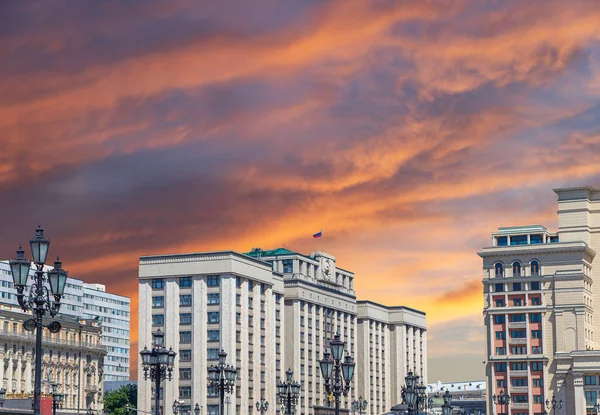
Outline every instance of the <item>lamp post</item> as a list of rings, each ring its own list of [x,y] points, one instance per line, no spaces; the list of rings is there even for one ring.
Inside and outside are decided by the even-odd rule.
[[[62,269],[62,264],[57,257],[53,269],[45,272],[44,267],[50,243],[49,239],[44,236],[42,227],[38,226],[34,237],[30,239],[30,245],[35,266],[35,275],[26,298],[25,293],[31,262],[25,258],[23,248],[18,247],[16,259],[9,261],[14,284],[17,291],[17,300],[23,311],[32,311],[34,319],[26,320],[23,324],[25,329],[29,331],[36,330],[34,401],[33,403],[34,415],[40,415],[41,411],[40,406],[42,375],[42,348],[43,318],[47,313],[53,318],[58,312],[61,305],[60,301],[63,294],[67,278],[67,272]],[[60,323],[52,322],[47,326],[51,332],[56,333],[61,329]],[[49,283],[50,289],[45,285]]]
[[[175,415],[179,415],[183,402],[184,401],[174,400],[174,402],[172,406],[173,414]],[[181,414],[184,415],[186,414]]]
[[[445,393],[443,396],[444,404],[443,402],[442,409],[442,415],[452,415],[452,410],[451,401],[452,397],[448,390],[447,389]]]
[[[194,415],[200,415],[201,409],[200,405],[197,403],[196,402],[194,409]]]
[[[277,385],[278,394],[279,398],[279,401],[282,406],[282,412],[286,415],[292,415],[295,410],[295,406],[297,405],[300,393],[300,383],[293,381],[293,372],[290,367],[286,372],[286,382],[280,381]]]
[[[425,385],[421,383],[420,385],[415,386],[416,391],[417,395],[417,402],[416,406],[417,412],[418,413],[420,409],[424,411],[427,407],[427,402],[426,387]]]
[[[261,414],[265,412],[266,412],[269,406],[269,402],[262,398],[258,401],[256,403],[257,412],[258,410]]]
[[[58,384],[54,382],[51,384],[52,390],[52,405],[53,415],[56,415],[56,410],[61,406],[64,399],[64,395],[60,393],[58,393]]]
[[[552,409],[552,411],[555,412],[556,408],[562,409],[563,405],[563,401],[562,399],[558,401],[557,400],[555,395],[553,393],[552,400],[550,401],[547,399],[546,398],[545,404],[547,409],[553,408]]]
[[[401,394],[405,404],[407,405],[407,410],[409,414],[418,413],[420,409],[425,409],[429,401],[427,398],[426,390],[426,386],[422,384],[418,385],[417,382],[420,376],[412,374],[414,373],[409,371],[405,379],[405,386],[403,386]]]
[[[368,405],[368,401],[366,400],[361,396],[358,398],[359,399],[352,402],[352,406],[354,413],[359,413],[357,414],[362,415],[363,411],[365,411]]]
[[[346,397],[350,389],[350,383],[354,375],[355,363],[352,357],[348,354],[344,357],[345,342],[341,340],[339,331],[330,342],[330,346],[331,354],[326,351],[323,358],[320,362],[321,372],[324,381],[327,394],[333,394],[335,401],[335,414],[339,415],[340,411],[340,400],[342,395]]]
[[[0,388],[0,407],[3,407],[4,405],[5,400],[6,396],[6,389],[2,388]]]
[[[172,374],[176,354],[171,347],[167,350],[164,344],[164,334],[159,328],[153,335],[153,340],[152,351],[146,347],[140,352],[145,380],[151,379],[155,382],[154,406],[156,415],[160,415],[160,389],[161,381],[165,379],[172,380]]]
[[[594,413],[595,415],[599,415],[600,411],[600,403],[596,403],[598,404],[593,405]]]
[[[494,404],[500,405],[502,411],[503,406],[506,406],[506,410],[508,411],[508,407],[510,403],[510,398],[511,398],[509,394],[504,394],[504,390],[501,390],[499,394],[500,395],[493,395],[492,399],[493,399]]]
[[[229,394],[233,393],[235,382],[237,375],[237,369],[233,366],[226,363],[227,354],[222,348],[218,355],[219,359],[219,365],[217,366],[212,365],[208,369],[208,374],[209,386],[214,390],[218,390],[220,398],[220,415],[224,415],[224,401],[225,393]]]

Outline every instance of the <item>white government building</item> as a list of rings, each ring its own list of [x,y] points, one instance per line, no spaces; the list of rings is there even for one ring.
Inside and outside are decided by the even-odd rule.
[[[357,302],[354,290],[354,273],[338,268],[334,256],[321,252],[304,255],[281,248],[273,250],[254,249],[246,254],[229,251],[149,256],[140,257],[139,280],[139,347],[151,346],[152,332],[160,328],[165,332],[165,345],[178,353],[174,370],[174,379],[163,383],[162,408],[170,408],[174,400],[183,400],[183,413],[189,412],[197,402],[203,410],[202,414],[213,415],[218,413],[218,396],[207,396],[207,367],[217,362],[217,353],[222,347],[228,355],[227,361],[238,366],[238,377],[230,411],[231,415],[253,413],[255,403],[262,398],[266,399],[274,412],[280,413],[276,398],[276,384],[289,366],[294,372],[294,379],[302,384],[301,397],[296,414],[313,414],[313,408],[330,405],[322,381],[318,362],[333,335],[339,332],[357,364],[350,394],[342,400],[342,407],[347,407],[361,395],[371,402],[366,413],[377,414],[398,403],[400,387],[408,370],[426,377],[427,358],[425,314],[405,307],[387,307],[371,302]],[[152,382],[144,380],[140,361],[138,369],[138,409],[149,411],[153,393]],[[368,385],[381,385],[389,391],[371,394],[373,388]]]
[[[78,319],[96,319],[101,322],[102,338],[102,344],[106,346],[107,354],[104,361],[104,381],[119,381],[130,380],[130,298],[106,292],[104,284],[91,284],[85,283],[81,280],[69,277],[66,284],[65,292],[61,300],[60,314]],[[9,261],[0,261],[0,303],[19,309],[9,265]]]

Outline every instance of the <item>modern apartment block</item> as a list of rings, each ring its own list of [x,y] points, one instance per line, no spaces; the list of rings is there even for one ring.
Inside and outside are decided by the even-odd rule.
[[[99,318],[101,322],[103,343],[107,348],[107,355],[104,361],[104,381],[129,381],[130,359],[130,298],[106,292],[105,285],[83,283],[83,290],[84,303],[83,308],[83,317],[88,318]]]
[[[600,190],[585,187],[554,190],[558,196],[558,232],[554,233],[539,225],[500,228],[492,236],[492,246],[483,248],[479,255],[483,258],[484,312],[487,341],[488,412],[494,414],[529,415],[542,414],[549,410],[544,404],[554,396],[560,404],[553,410],[557,415],[578,414],[591,414],[598,401],[600,386],[600,331],[596,331],[594,321],[600,318],[594,307],[600,303],[600,290],[594,287],[600,280],[600,271],[593,263],[600,244]],[[494,403],[493,396],[501,393],[510,395],[509,405]]]
[[[304,255],[286,249],[262,250],[257,248],[245,254],[229,251],[140,257],[139,280],[139,346],[151,345],[151,334],[159,328],[166,333],[166,345],[178,352],[172,381],[163,382],[162,407],[168,409],[175,399],[183,401],[183,413],[189,413],[197,402],[207,415],[218,414],[218,396],[208,395],[206,382],[208,366],[217,363],[217,353],[221,347],[228,353],[227,361],[238,368],[235,394],[231,396],[230,414],[249,414],[260,397],[270,401],[273,413],[281,413],[276,398],[276,384],[290,367],[294,372],[294,379],[302,384],[301,395],[296,414],[314,414],[314,408],[328,406],[330,402],[324,388],[318,363],[331,339],[338,331],[346,344],[346,349],[357,361],[357,369],[350,394],[343,399],[342,406],[347,408],[361,394],[369,400],[369,396],[358,387],[361,359],[370,358],[371,354],[359,351],[360,340],[357,302],[354,290],[354,273],[338,268],[334,256],[321,252]],[[377,305],[378,309],[386,309],[386,316],[372,315],[373,331],[387,332],[388,339],[375,345],[382,350],[383,356],[369,365],[375,379],[398,391],[381,396],[381,413],[398,394],[404,378],[393,376],[410,368],[426,374],[426,342],[424,314],[402,307],[385,307]],[[153,391],[151,382],[144,380],[141,362],[138,371],[138,408],[148,411]],[[402,346],[392,345],[396,335],[403,337]]]
[[[81,280],[69,277],[66,284],[65,292],[61,300],[60,314],[76,318],[95,319],[101,323],[102,333],[102,340],[107,349],[107,354],[104,361],[104,380],[108,381],[123,380],[129,380],[130,350],[130,298],[106,292],[103,284],[87,284]],[[0,303],[13,308],[17,313],[20,309],[16,297],[16,292],[13,286],[13,281],[8,261],[0,261]]]
[[[282,358],[285,345],[282,340],[284,327],[283,275],[272,271],[270,264],[234,251],[172,255],[146,256],[140,259],[139,276],[139,347],[151,346],[152,333],[160,328],[165,334],[165,345],[177,351],[173,381],[164,381],[161,404],[163,411],[169,411],[174,400],[183,400],[182,414],[189,413],[197,402],[203,409],[203,414],[216,415],[219,410],[218,395],[209,395],[207,388],[207,368],[218,363],[218,353],[221,348],[227,353],[227,363],[235,365],[238,371],[235,394],[231,398],[230,414],[251,414],[257,400],[264,398],[276,408],[276,382],[285,374]],[[154,391],[150,381],[144,380],[140,361],[138,369],[138,409],[149,411]]]
[[[357,365],[356,372],[358,387],[356,394],[361,395],[370,402],[366,410],[366,414],[377,414],[385,412],[394,405],[401,402],[400,387],[409,371],[420,376],[419,383],[427,384],[427,338],[425,313],[404,306],[389,307],[370,301],[357,301],[358,322],[357,341]]]

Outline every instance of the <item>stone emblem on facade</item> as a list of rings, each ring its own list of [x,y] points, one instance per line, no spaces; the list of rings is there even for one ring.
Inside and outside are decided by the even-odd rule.
[[[325,282],[331,283],[335,283],[335,264],[330,258],[322,257],[321,260],[321,280]]]

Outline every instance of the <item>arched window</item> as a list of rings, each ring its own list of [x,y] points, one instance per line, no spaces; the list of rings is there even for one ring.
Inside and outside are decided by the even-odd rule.
[[[539,262],[535,260],[533,261],[531,261],[530,265],[531,271],[531,275],[534,276],[538,276],[540,275],[540,271]]]
[[[502,263],[496,263],[495,266],[495,276],[496,278],[500,278],[504,276],[504,272],[503,265]]]
[[[512,264],[513,276],[514,277],[522,276],[521,275],[521,263],[517,261]]]

